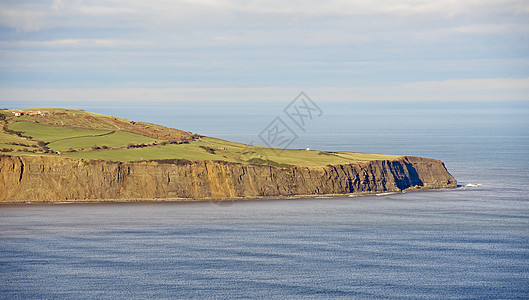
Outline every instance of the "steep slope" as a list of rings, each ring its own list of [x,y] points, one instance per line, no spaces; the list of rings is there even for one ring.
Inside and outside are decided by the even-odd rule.
[[[6,127],[15,122],[29,122],[47,126],[97,130],[122,131],[134,133],[151,138],[158,139],[181,141],[190,141],[197,138],[189,132],[154,124],[142,122],[138,122],[112,116],[102,115],[75,109],[39,108],[33,109],[11,110],[3,111],[6,123]],[[13,112],[20,112],[25,113],[20,116],[14,116]]]
[[[0,156],[0,202],[51,201],[90,201],[111,200],[128,201],[162,199],[209,199],[275,197],[298,195],[318,195],[399,191],[411,188],[433,189],[455,187],[457,182],[447,171],[443,163],[437,160],[415,157],[402,157],[392,160],[381,160],[338,165],[333,166],[280,168],[260,165],[250,165],[217,161],[201,161],[175,160],[162,162],[116,162],[40,156]]]
[[[28,110],[0,110],[0,117],[4,125],[0,134],[0,151],[12,155],[49,155],[61,157],[115,161],[137,161],[170,159],[215,160],[247,164],[256,164],[280,167],[299,166],[319,166],[345,164],[359,161],[388,160],[397,158],[397,156],[365,153],[317,151],[307,151],[303,149],[276,149],[265,147],[254,146],[207,137],[157,125],[132,121],[115,117],[95,114],[79,110],[47,108]]]

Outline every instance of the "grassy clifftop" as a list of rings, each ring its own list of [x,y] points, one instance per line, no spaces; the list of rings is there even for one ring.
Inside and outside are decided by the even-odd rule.
[[[257,147],[194,134],[176,129],[148,123],[137,122],[111,116],[101,115],[79,110],[70,109],[34,108],[35,109],[0,110],[0,114],[3,124],[0,134],[0,151],[13,155],[42,155],[115,161],[130,161],[176,159],[203,160],[214,160],[281,167],[298,166],[319,166],[345,164],[360,161],[395,159],[398,156],[347,152],[332,152],[291,149],[282,150],[264,147]],[[18,117],[15,113],[22,114]]]

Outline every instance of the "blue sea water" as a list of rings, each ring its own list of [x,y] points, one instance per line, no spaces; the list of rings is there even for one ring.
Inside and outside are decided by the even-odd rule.
[[[112,103],[87,105],[79,108],[170,126],[221,138],[253,144],[264,144],[257,135],[276,117],[282,118],[299,137],[290,147],[424,156],[443,160],[449,170],[462,185],[471,184],[459,189],[373,196],[235,202],[33,205],[0,205],[0,299],[111,299],[180,298],[215,299],[240,298],[309,299],[528,299],[529,293],[529,102],[415,103],[329,103],[316,101],[324,114],[307,121],[305,128],[295,127],[282,110],[287,103],[138,104],[127,107]]]

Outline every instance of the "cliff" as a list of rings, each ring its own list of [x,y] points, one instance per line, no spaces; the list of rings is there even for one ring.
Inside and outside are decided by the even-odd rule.
[[[312,195],[385,192],[396,191],[417,187],[428,189],[455,187],[457,182],[447,171],[443,163],[437,160],[415,157],[401,157],[392,161],[382,160],[333,166],[280,168],[258,165],[249,165],[216,161],[196,161],[182,160],[139,162],[117,162],[64,158],[45,156],[1,156],[0,161],[0,202],[92,201],[113,200],[125,201],[163,199],[213,199],[275,197],[298,195]]]

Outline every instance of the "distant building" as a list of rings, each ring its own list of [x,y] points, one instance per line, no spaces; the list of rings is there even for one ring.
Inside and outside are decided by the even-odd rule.
[[[14,114],[14,116],[32,115],[48,116],[48,114],[47,113],[43,113],[40,111],[16,111],[12,113]]]

